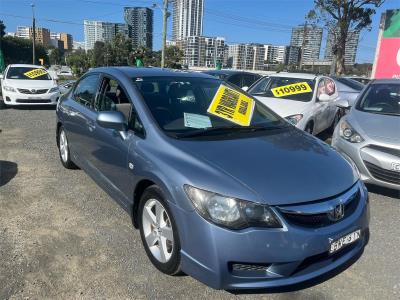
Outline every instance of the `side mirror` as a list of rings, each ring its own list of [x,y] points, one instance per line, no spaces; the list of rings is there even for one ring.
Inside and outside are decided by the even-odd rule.
[[[125,133],[127,130],[127,122],[123,113],[118,111],[106,111],[104,112],[100,112],[97,117],[96,121],[98,125],[104,128],[113,129],[117,131]],[[125,138],[124,135],[123,138]]]
[[[244,91],[248,91],[249,87],[247,86],[243,86],[242,89]]]
[[[337,107],[344,109],[349,109],[351,106],[348,100],[341,99],[341,100],[336,101],[336,103],[335,103]]]
[[[331,96],[330,96],[327,94],[321,94],[318,98],[319,101],[323,102],[327,102],[331,100]]]

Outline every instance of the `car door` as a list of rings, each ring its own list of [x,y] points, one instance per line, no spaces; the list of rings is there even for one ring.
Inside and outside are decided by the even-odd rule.
[[[66,130],[71,153],[84,169],[87,165],[88,159],[91,155],[88,151],[88,146],[92,141],[92,131],[94,130],[95,124],[96,113],[93,108],[94,103],[98,93],[100,75],[96,73],[85,75],[77,84],[68,100],[63,102],[64,118],[64,126]]]
[[[130,195],[132,180],[132,172],[130,172],[128,160],[129,147],[138,137],[134,135],[132,131],[128,131],[128,134],[124,137],[116,130],[105,128],[98,125],[92,133],[95,143],[90,145],[91,157],[91,163],[96,170],[107,184],[106,188],[113,193],[116,193],[117,199],[122,201],[124,205],[130,201],[131,195]],[[101,82],[99,95],[96,100],[95,107],[96,113],[107,111],[120,111],[125,115],[127,123],[130,124],[132,110],[133,106],[126,89],[121,82],[109,75],[103,75]]]

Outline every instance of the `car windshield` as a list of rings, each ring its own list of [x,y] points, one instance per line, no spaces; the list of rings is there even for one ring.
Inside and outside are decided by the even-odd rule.
[[[334,79],[338,80],[337,81],[357,91],[361,91],[366,86],[361,83],[349,78],[339,77],[338,77]]]
[[[160,127],[168,134],[174,137],[179,138],[199,136],[217,135],[243,133],[247,131],[254,131],[274,129],[291,126],[281,118],[262,104],[236,87],[218,79],[194,77],[144,77],[142,78],[133,78],[133,82],[141,93],[152,114]],[[244,125],[221,117],[221,115],[232,109],[238,114],[243,112],[249,109],[248,125]],[[231,95],[241,97],[240,100],[225,99],[225,94],[222,93],[221,100],[215,100],[217,92],[223,90]],[[211,103],[219,102],[220,106],[223,100],[225,106],[221,106],[222,110],[211,112]],[[247,104],[242,100],[243,98],[247,99]],[[245,104],[244,110],[241,110],[243,104]],[[250,107],[255,107],[253,108],[250,113]]]
[[[254,96],[258,96],[271,97],[281,99],[286,99],[298,101],[307,102],[311,101],[313,97],[313,93],[315,86],[315,80],[299,78],[283,77],[275,77],[271,76],[273,77],[264,78],[254,84],[248,92]]]
[[[31,67],[12,67],[8,70],[7,75],[7,79],[12,79],[31,80],[51,80],[51,78],[47,71],[43,68]]]
[[[364,95],[360,100],[357,105],[357,109],[366,112],[377,114],[395,115],[398,116],[400,115],[400,84],[374,84],[370,85],[368,89]]]

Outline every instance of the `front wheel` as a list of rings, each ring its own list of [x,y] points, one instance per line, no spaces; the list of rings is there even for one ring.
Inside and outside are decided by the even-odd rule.
[[[169,275],[174,275],[180,273],[180,263],[181,259],[180,254],[180,246],[179,237],[173,217],[163,196],[161,191],[157,186],[153,185],[146,189],[141,198],[139,206],[139,225],[142,242],[145,248],[145,250],[150,260],[155,267],[162,272]]]
[[[68,141],[65,131],[63,127],[60,127],[58,137],[58,142],[59,154],[61,162],[64,167],[68,169],[75,169],[78,167],[72,162],[71,158]]]
[[[308,123],[305,128],[304,131],[312,135],[313,133],[313,125],[312,123]]]

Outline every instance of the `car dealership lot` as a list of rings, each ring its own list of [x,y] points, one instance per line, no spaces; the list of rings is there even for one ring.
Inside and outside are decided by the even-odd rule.
[[[213,290],[188,276],[170,277],[158,272],[150,263],[143,248],[138,231],[134,230],[129,216],[81,170],[70,171],[64,169],[59,161],[55,140],[55,113],[53,109],[39,109],[14,109],[0,110],[0,172],[0,299],[7,298],[151,298],[209,298],[226,299],[234,297],[230,292]],[[295,291],[290,295],[280,293],[256,294],[267,299],[284,299],[289,297],[319,299],[363,299],[367,298],[398,299],[400,295],[400,258],[398,254],[400,245],[400,202],[397,192],[374,188],[375,193],[370,193],[371,207],[371,240],[360,260],[343,273],[329,280],[307,289]],[[257,296],[244,294],[237,297],[252,299]]]

